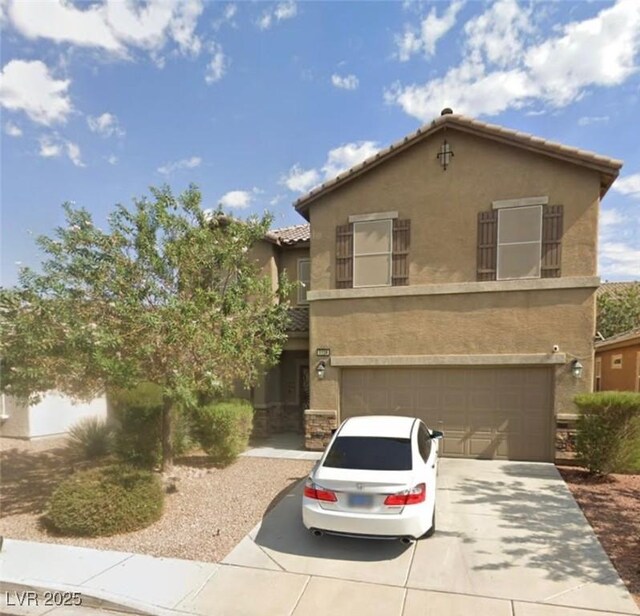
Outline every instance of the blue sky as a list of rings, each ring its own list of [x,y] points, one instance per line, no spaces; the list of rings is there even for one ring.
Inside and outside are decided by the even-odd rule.
[[[640,279],[640,1],[607,2],[528,2],[521,0],[430,2],[203,2],[199,0],[152,0],[139,4],[116,0],[76,2],[0,0],[1,46],[0,104],[1,116],[2,284],[13,285],[20,265],[37,265],[39,258],[34,239],[62,222],[61,204],[67,200],[87,208],[101,225],[114,204],[146,194],[149,186],[167,182],[178,192],[194,181],[201,189],[206,207],[222,203],[240,216],[271,210],[277,227],[302,222],[291,206],[296,197],[434,118],[445,108],[626,161],[621,176],[602,203],[600,273],[607,280]]]

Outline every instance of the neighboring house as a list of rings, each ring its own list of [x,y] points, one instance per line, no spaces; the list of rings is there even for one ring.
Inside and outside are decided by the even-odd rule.
[[[310,257],[310,286],[293,297],[295,320],[282,360],[254,393],[265,431],[301,427],[303,418],[306,447],[316,449],[327,443],[332,429],[349,416],[376,413],[416,415],[444,433],[443,455],[507,459],[553,461],[557,418],[576,411],[571,398],[592,388],[596,292],[600,283],[597,273],[597,241],[599,202],[619,173],[622,162],[457,115],[447,114],[300,198],[294,207],[311,224],[274,231],[264,244],[263,264],[275,275],[284,268],[295,278],[307,278]],[[308,332],[303,315],[309,310]]]
[[[594,376],[594,391],[608,391],[612,390],[640,392],[640,327],[631,330],[611,337],[596,344]]]
[[[107,403],[105,397],[99,397],[89,402],[74,403],[70,398],[50,391],[42,397],[41,401],[33,405],[29,405],[24,401],[5,395],[0,395],[0,436],[27,439],[61,435],[66,434],[71,426],[80,420],[89,417],[107,419]]]

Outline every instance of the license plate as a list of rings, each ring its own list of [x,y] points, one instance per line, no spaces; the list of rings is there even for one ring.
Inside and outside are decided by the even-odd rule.
[[[348,501],[349,506],[356,507],[371,507],[372,505],[373,499],[371,495],[363,494],[349,494]]]

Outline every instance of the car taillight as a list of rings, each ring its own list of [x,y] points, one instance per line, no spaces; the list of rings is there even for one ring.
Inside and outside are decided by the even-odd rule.
[[[426,485],[422,483],[409,490],[387,496],[384,502],[385,505],[394,506],[401,506],[421,503],[425,501],[426,497]]]
[[[304,489],[304,495],[305,497],[321,501],[330,502],[336,502],[337,500],[336,494],[332,491],[320,488],[314,484],[311,480],[308,479],[305,484]]]

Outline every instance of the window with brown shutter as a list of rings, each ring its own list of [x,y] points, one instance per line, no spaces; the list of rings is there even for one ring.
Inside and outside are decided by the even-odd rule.
[[[353,226],[351,224],[337,226],[336,231],[336,289],[349,288],[353,287]]]
[[[409,284],[409,257],[410,235],[410,220],[406,219],[405,220],[393,219],[393,238],[392,261],[392,286],[404,286]]]
[[[561,277],[561,243],[563,231],[563,205],[550,205],[543,208],[542,234],[542,245],[541,278]]]
[[[542,216],[540,278],[561,277],[561,246],[563,231],[563,205],[544,205],[542,209]],[[478,213],[477,259],[477,281],[489,281],[497,279],[498,240],[498,231],[499,209],[494,209]],[[527,244],[528,242],[517,241],[512,244]],[[503,259],[509,259],[507,254],[503,254]],[[522,212],[533,208],[523,208]],[[506,279],[511,277],[506,275]]]
[[[477,281],[489,281],[496,280],[497,270],[497,241],[498,209],[478,213],[477,261]]]
[[[356,270],[360,287],[377,286],[403,286],[409,284],[410,220],[402,220],[396,218],[377,221],[358,222],[337,226],[336,231],[336,288],[354,288],[354,269]],[[357,254],[358,262],[354,268],[354,260],[356,256],[354,225],[358,225],[359,241]],[[382,233],[385,222],[388,230]],[[385,234],[387,245],[384,251]]]

